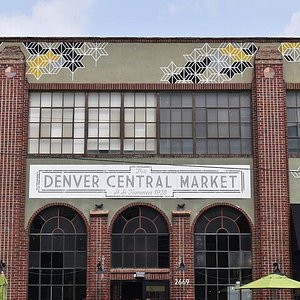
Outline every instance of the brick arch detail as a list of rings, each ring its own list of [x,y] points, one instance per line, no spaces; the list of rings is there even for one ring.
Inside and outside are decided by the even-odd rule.
[[[112,232],[112,229],[113,225],[116,220],[121,214],[123,212],[129,208],[135,207],[138,206],[144,206],[149,207],[156,210],[157,211],[162,215],[167,224],[169,231],[169,235],[171,235],[172,231],[172,226],[168,217],[167,216],[161,209],[154,205],[150,203],[140,202],[133,202],[135,203],[131,203],[121,208],[116,212],[111,220],[108,230],[108,231],[111,236]]]
[[[33,221],[39,213],[48,208],[56,206],[62,206],[70,208],[77,212],[83,220],[85,224],[86,228],[86,232],[89,237],[89,223],[85,216],[84,215],[79,209],[68,203],[64,203],[56,202],[54,203],[50,203],[43,206],[36,210],[30,218],[27,225],[25,229],[27,234],[29,233],[30,229],[30,227]]]
[[[251,231],[251,235],[253,235],[254,231],[254,225],[252,220],[248,214],[242,209],[238,206],[234,204],[226,202],[220,202],[218,203],[210,204],[199,211],[199,212],[194,219],[192,224],[191,225],[192,232],[194,233],[195,226],[198,220],[203,213],[208,210],[215,207],[222,206],[232,207],[232,208],[236,209],[243,214],[246,218],[250,226]]]

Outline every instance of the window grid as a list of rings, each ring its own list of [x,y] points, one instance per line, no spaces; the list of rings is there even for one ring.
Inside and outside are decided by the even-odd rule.
[[[29,154],[126,154],[191,155],[222,154],[235,155],[252,153],[251,110],[250,92],[219,92],[162,92],[158,93],[148,92],[52,92],[30,93],[29,135]],[[298,143],[298,139],[290,140],[290,144]],[[295,125],[289,127],[291,132],[295,129]]]
[[[29,133],[29,153],[36,154],[66,154],[70,153],[79,154],[84,154],[85,120],[85,93],[31,93],[30,96]]]
[[[124,93],[124,153],[141,153],[156,154],[156,109],[157,105],[156,96],[154,93]]]
[[[88,123],[87,146],[87,153],[121,153],[121,148],[120,123],[121,119],[121,93],[88,93]]]
[[[196,152],[199,154],[251,154],[252,150],[251,113],[251,107],[250,94],[246,92],[236,93],[238,92],[208,92],[204,93],[196,93],[195,97],[196,127]]]
[[[294,154],[299,155],[300,153],[300,92],[298,91],[287,91],[287,113],[288,141],[288,148],[289,154]]]
[[[252,278],[251,237],[250,229],[246,218],[239,212],[233,208],[225,207],[211,208],[201,216],[196,223],[194,239],[195,271],[195,287],[196,299],[208,299],[223,300],[227,299],[227,286],[234,286],[238,280],[244,284],[250,282]]]
[[[151,208],[145,207],[134,207],[126,210],[117,218],[113,226],[112,241],[111,247],[112,251],[112,268],[169,268],[169,235],[166,223],[162,216],[158,212]]]
[[[45,299],[45,300],[56,299],[73,300],[85,298],[86,283],[87,255],[87,238],[83,221],[73,210],[63,207],[51,207],[41,212],[35,219],[32,224],[29,236],[29,259],[28,282],[28,299],[32,300]]]

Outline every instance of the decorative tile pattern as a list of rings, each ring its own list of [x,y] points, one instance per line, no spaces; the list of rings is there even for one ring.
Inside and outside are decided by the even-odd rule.
[[[164,74],[160,81],[174,83],[221,83],[225,81],[230,81],[235,75],[242,75],[247,68],[253,68],[251,61],[258,48],[254,43],[247,43],[243,44],[235,43],[223,43],[217,48],[213,48],[207,43],[200,48],[196,48],[189,54],[185,54],[183,55],[186,61],[185,65],[182,67],[176,65],[173,61],[166,67],[161,67],[161,69]]]
[[[300,62],[300,43],[281,43],[281,44],[278,49],[285,59],[289,62]]]
[[[29,53],[30,54],[27,60],[28,68],[26,74],[33,75],[38,81],[44,74],[53,75],[59,73],[61,69],[67,69],[71,72],[73,81],[73,76],[76,70],[85,67],[82,61],[85,56],[90,56],[94,59],[96,66],[100,57],[109,55],[108,54],[105,49],[107,43],[78,42],[59,42],[55,43],[39,42],[27,42],[23,44]]]

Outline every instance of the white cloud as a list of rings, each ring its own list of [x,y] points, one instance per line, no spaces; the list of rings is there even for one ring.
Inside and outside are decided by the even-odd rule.
[[[89,15],[93,9],[94,0],[37,0],[33,6],[29,14],[16,13],[11,15],[0,13],[0,35],[3,36],[75,36],[86,35],[85,31],[89,23]]]
[[[293,13],[290,19],[289,23],[285,29],[284,31],[284,35],[287,36],[300,36],[300,11],[296,11],[298,12]]]
[[[169,6],[167,6],[169,13],[174,14],[175,14],[186,11],[194,11],[212,16],[214,16],[218,14],[218,8],[217,1],[215,0],[174,0],[166,4]]]

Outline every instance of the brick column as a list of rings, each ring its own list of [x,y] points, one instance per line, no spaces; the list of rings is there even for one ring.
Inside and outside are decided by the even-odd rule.
[[[193,244],[193,235],[191,230],[190,219],[190,211],[173,211],[171,246],[170,244],[171,254],[170,262],[171,264],[170,299],[182,300],[185,299],[194,299],[194,267]],[[181,262],[183,262],[185,267],[185,271],[180,271],[179,268]]]
[[[256,199],[255,207],[256,227],[254,237],[253,268],[255,279],[273,272],[273,262],[279,262],[282,271],[286,274],[290,276],[290,218],[288,188],[288,168],[286,128],[286,112],[285,83],[283,77],[283,72],[282,57],[276,47],[268,45],[261,47],[256,56],[255,65],[255,79],[253,89],[254,132],[254,163],[255,201]],[[277,295],[277,299],[291,299],[291,295],[289,291],[276,291]],[[271,295],[267,292],[260,292],[256,299],[270,299]]]
[[[25,58],[19,47],[6,47],[0,54],[0,167],[0,257],[7,265],[6,272],[8,280],[8,299],[26,299],[27,279],[27,256],[25,251],[27,251],[24,224],[25,198],[25,185],[27,142],[27,126],[28,104],[27,86],[25,78]]]
[[[88,251],[89,255],[88,262],[88,279],[87,296],[87,300],[110,300],[110,237],[108,231],[108,211],[103,211],[90,211],[90,223],[89,236]],[[104,272],[103,274],[97,274],[97,264],[101,262]]]

